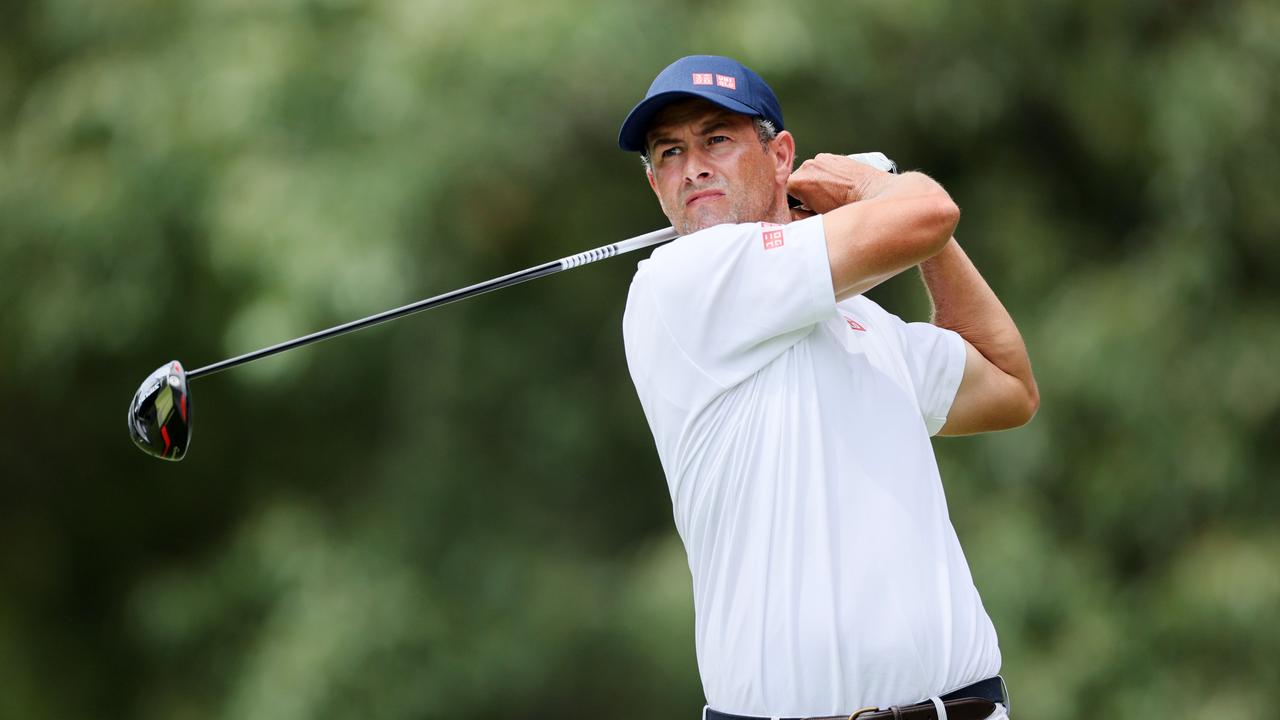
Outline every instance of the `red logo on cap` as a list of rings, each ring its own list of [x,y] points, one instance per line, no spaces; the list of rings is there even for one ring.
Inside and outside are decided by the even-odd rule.
[[[713,73],[696,73],[692,73],[692,85],[713,85]]]
[[[764,249],[769,250],[784,246],[784,231],[780,229],[778,230],[768,230],[762,232]]]
[[[717,74],[715,76],[715,82],[717,86],[732,90],[736,90],[736,77]]]

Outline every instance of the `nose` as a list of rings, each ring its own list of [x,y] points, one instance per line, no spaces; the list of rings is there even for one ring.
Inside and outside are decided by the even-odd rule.
[[[711,179],[714,174],[713,167],[707,154],[701,148],[694,148],[687,152],[687,160],[685,167],[686,182],[693,184],[699,184]]]

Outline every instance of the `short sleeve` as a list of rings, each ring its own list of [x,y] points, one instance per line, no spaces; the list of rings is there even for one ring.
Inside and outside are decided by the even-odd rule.
[[[812,330],[815,324],[834,313],[835,301],[821,216],[783,225],[760,223],[716,226],[678,239],[643,261],[633,282],[627,310],[637,316],[634,322],[626,323],[628,355],[642,365],[651,357],[677,357],[687,368],[662,367],[664,374],[690,372],[722,389],[734,386],[769,363]]]
[[[921,414],[925,421],[930,435],[935,435],[944,425],[963,376],[966,354],[963,340],[957,333],[928,323],[902,323],[900,330],[903,354],[915,391]]]

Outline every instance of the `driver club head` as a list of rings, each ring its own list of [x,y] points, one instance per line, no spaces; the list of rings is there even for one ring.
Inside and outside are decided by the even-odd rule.
[[[130,404],[128,422],[130,434],[135,444],[146,453],[165,460],[178,461],[184,457],[190,440],[191,424],[191,407],[188,393],[186,373],[178,361],[172,361],[154,371],[142,383]]]

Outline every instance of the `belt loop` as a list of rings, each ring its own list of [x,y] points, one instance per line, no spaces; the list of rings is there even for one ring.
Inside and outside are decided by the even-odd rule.
[[[701,713],[701,720],[707,720],[706,716],[709,705],[704,705],[704,706]]]
[[[938,696],[931,696],[929,699],[933,704],[937,712],[937,716],[936,720],[947,720],[947,713],[944,705]]]

